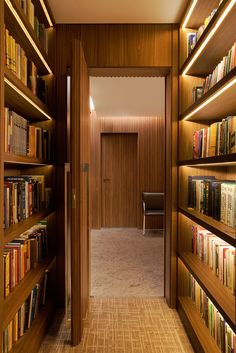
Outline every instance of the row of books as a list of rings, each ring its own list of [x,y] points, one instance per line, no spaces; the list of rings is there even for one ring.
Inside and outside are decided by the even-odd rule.
[[[187,55],[188,57],[191,53],[197,42],[200,38],[217,11],[216,7],[215,9],[213,9],[210,15],[204,20],[204,24],[200,26],[196,32],[192,32],[187,34]]]
[[[200,286],[193,276],[189,273],[190,278],[190,282],[189,295],[195,304],[196,308],[200,315],[203,319],[205,323],[216,343],[222,353],[234,353],[236,349],[236,336],[233,330],[228,324]]]
[[[228,53],[216,67],[212,73],[206,77],[206,78],[203,85],[203,94],[204,94],[218,82],[232,70],[236,65],[236,42],[232,47],[228,52]]]
[[[10,242],[4,246],[4,297],[7,297],[26,275],[31,269],[36,268],[39,262],[46,258],[48,251],[47,228],[47,221],[43,221],[38,224],[34,226],[27,231],[23,233],[17,238]]]
[[[223,284],[229,288],[234,295],[236,295],[236,249],[223,240],[219,238],[207,230],[203,228],[198,225],[192,225],[192,253],[211,268],[215,274]]]
[[[48,162],[51,158],[51,132],[38,126],[30,125],[28,120],[27,120],[8,108],[9,107],[5,107],[5,147],[5,152],[15,153],[14,154],[26,156],[48,160]]]
[[[31,326],[40,309],[44,306],[46,302],[47,292],[47,285],[49,273],[50,272],[46,271],[44,277],[35,286],[32,290],[29,296],[26,300],[22,305],[14,317],[10,322],[6,328],[3,333],[3,353],[7,353],[10,352],[13,346],[24,334]]]
[[[188,176],[188,207],[195,209],[195,210],[213,218],[235,229],[236,227],[236,182],[227,180],[216,180],[214,176]]]
[[[46,208],[51,207],[51,188],[45,188],[45,184],[44,175],[28,175],[26,176],[6,176],[4,179],[4,228],[8,228],[11,224],[15,224]]]
[[[28,88],[44,102],[46,103],[46,82],[43,78],[38,75],[36,66],[32,61],[27,58],[25,52],[19,44],[15,40],[10,34],[7,28],[5,28],[5,64],[9,70],[11,70]]]
[[[209,127],[196,131],[193,136],[193,158],[196,159],[227,154],[236,153],[236,116],[229,116],[220,122],[216,122],[210,125]]]
[[[45,51],[48,53],[48,34],[47,29],[46,29],[44,24],[39,22],[39,18],[35,16],[35,12],[34,5],[31,0],[18,0],[18,2],[29,21],[35,32]]]

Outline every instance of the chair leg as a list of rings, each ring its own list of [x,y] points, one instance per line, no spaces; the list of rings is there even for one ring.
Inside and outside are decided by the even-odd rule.
[[[145,235],[145,213],[143,216],[143,233],[141,234]]]

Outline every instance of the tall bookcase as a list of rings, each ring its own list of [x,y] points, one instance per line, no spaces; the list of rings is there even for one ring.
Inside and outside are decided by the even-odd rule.
[[[4,109],[5,105],[24,118],[31,124],[50,131],[55,143],[55,123],[53,118],[54,96],[54,76],[53,72],[55,33],[54,24],[47,1],[32,0],[35,15],[40,23],[44,24],[48,34],[48,52],[47,54],[26,14],[17,0],[0,0],[0,51],[1,55],[0,70],[0,177],[0,284],[0,352],[3,352],[3,332],[13,318],[36,285],[48,269],[49,275],[47,286],[47,299],[46,303],[37,314],[30,327],[19,340],[14,343],[11,352],[37,352],[54,311],[55,301],[54,291],[56,286],[55,280],[56,270],[56,216],[54,200],[56,195],[55,185],[56,169],[53,152],[50,160],[40,158],[18,155],[6,152],[4,142],[5,136]],[[23,233],[42,220],[47,220],[48,246],[48,256],[34,268],[30,270],[9,295],[4,298],[4,269],[3,258],[4,246],[18,237]],[[45,180],[45,186],[50,188],[52,192],[52,201],[50,206],[15,224],[10,225],[8,229],[3,229],[4,219],[4,176],[21,176],[24,175],[43,175]],[[37,68],[39,75],[44,77],[47,82],[47,104],[44,103],[13,73],[5,66],[5,41],[4,37],[5,27],[20,46],[24,49],[26,57],[34,63]]]
[[[197,352],[217,352],[221,351],[196,307],[189,294],[191,286],[190,273],[195,279],[227,323],[235,331],[236,316],[235,312],[236,304],[235,296],[219,279],[210,267],[192,253],[192,226],[199,225],[234,247],[236,246],[236,230],[206,215],[188,207],[188,188],[189,176],[213,176],[221,180],[236,180],[236,153],[227,154],[195,159],[193,155],[193,136],[195,131],[209,127],[212,123],[221,121],[228,116],[236,115],[236,67],[225,76],[197,100],[193,102],[192,93],[193,87],[202,86],[205,78],[211,73],[233,45],[236,40],[236,1],[224,0],[222,2],[213,0],[203,1],[199,0],[190,2],[183,19],[180,30],[179,115],[179,158],[178,227],[178,310]],[[195,33],[214,8],[217,10],[189,55],[187,54],[188,33]]]

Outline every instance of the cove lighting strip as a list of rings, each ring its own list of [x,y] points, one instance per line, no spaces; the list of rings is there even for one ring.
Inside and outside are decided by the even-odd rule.
[[[194,0],[192,3],[192,4],[189,9],[187,13],[184,21],[182,27],[182,29],[186,28],[188,21],[193,12],[194,9],[198,1],[199,0]]]
[[[4,78],[4,82],[13,89],[15,89],[13,90],[19,94],[34,107],[48,119],[51,120],[52,118],[45,112],[35,103],[26,95],[19,89],[10,81],[5,77]]]
[[[231,10],[235,4],[236,2],[236,0],[231,0],[229,4],[220,17],[217,22],[208,35],[193,57],[183,72],[182,75],[185,75],[190,68],[199,56],[205,47],[217,30],[225,18]]]
[[[222,87],[219,91],[214,94],[201,104],[189,114],[182,120],[187,120],[197,112],[214,100],[224,92],[235,84],[236,84],[236,78],[235,78],[229,82],[229,83]]]
[[[43,0],[40,0],[40,2],[46,17],[50,27],[53,27],[53,24],[50,16],[46,6]]]
[[[16,19],[32,46],[38,55],[45,67],[48,71],[49,74],[52,74],[52,70],[51,69],[44,58],[34,41],[30,35],[27,29],[20,18],[18,14],[14,8],[10,0],[5,0],[6,3],[12,13]]]

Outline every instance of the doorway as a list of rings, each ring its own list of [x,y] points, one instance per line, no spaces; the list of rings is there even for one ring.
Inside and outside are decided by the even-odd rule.
[[[137,180],[138,176],[137,159],[137,148],[138,138],[137,134],[131,133],[110,133],[102,134],[101,140],[102,180],[102,227],[104,228],[137,227]]]

